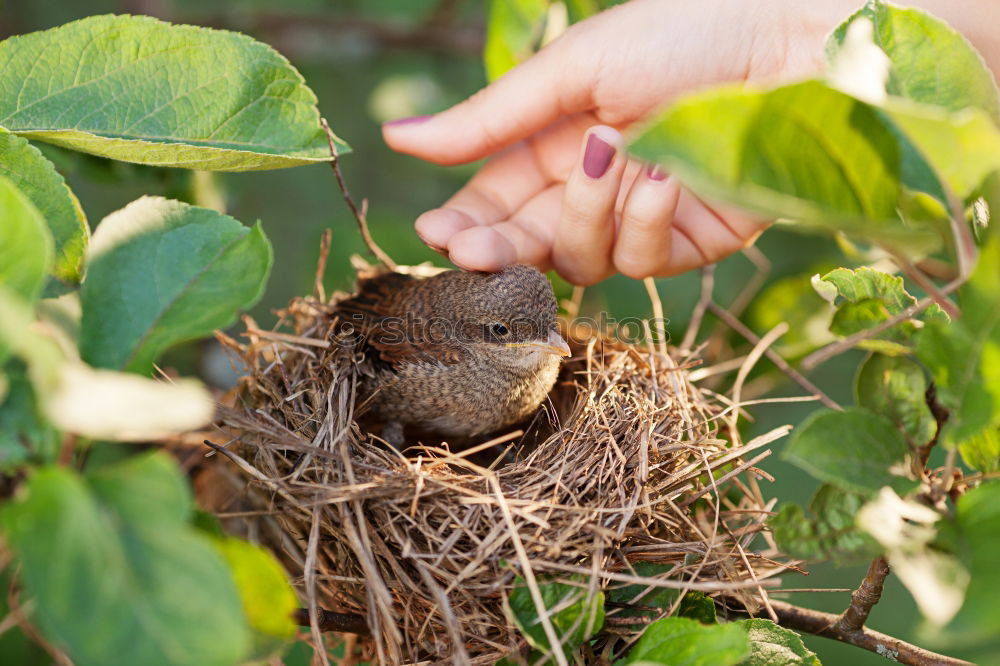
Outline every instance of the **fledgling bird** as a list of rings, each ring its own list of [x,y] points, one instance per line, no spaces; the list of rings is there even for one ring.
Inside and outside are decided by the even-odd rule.
[[[362,398],[370,397],[369,411],[386,425],[382,435],[396,446],[402,443],[402,427],[408,424],[446,436],[469,437],[489,433],[527,418],[543,401],[556,380],[561,357],[570,355],[569,347],[559,333],[556,320],[557,307],[552,288],[546,277],[535,268],[517,265],[492,274],[450,270],[425,279],[389,272],[360,282],[358,294],[336,305],[341,332],[354,330],[375,371],[363,380],[361,387]]]

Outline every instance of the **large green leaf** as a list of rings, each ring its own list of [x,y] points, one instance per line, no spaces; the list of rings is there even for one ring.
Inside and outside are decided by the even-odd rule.
[[[488,79],[492,82],[533,54],[540,44],[545,26],[545,18],[549,10],[550,0],[491,0],[483,57]]]
[[[96,230],[87,257],[87,276],[82,289],[81,355],[88,363],[100,367],[146,372],[162,350],[178,342],[210,334],[213,330],[231,324],[238,310],[254,304],[262,293],[272,261],[271,248],[259,224],[251,229],[220,213],[161,198],[144,197],[107,217]]]
[[[177,465],[161,454],[153,454],[119,467],[105,468],[99,481],[91,484],[65,468],[45,468],[35,474],[23,488],[19,498],[1,514],[5,535],[19,562],[23,584],[34,608],[32,619],[50,641],[66,651],[77,666],[230,666],[243,659],[249,648],[250,635],[242,615],[238,593],[225,563],[208,541],[185,523],[190,497],[177,491],[185,484]],[[136,500],[153,512],[146,514],[130,504]]]
[[[901,194],[900,150],[893,130],[880,117],[876,109],[818,81],[807,81],[764,91],[735,87],[725,87],[690,96],[676,103],[631,146],[641,157],[664,164],[696,191],[770,216],[788,218],[824,229],[853,230],[872,238],[928,243],[935,233],[929,229],[909,226],[899,220],[897,207]]]
[[[51,29],[5,40],[0,47],[0,126],[26,137],[109,158],[152,165],[230,171],[242,171],[290,167],[329,159],[328,146],[320,125],[315,95],[286,59],[269,47],[241,34],[191,26],[176,26],[145,16],[104,16],[86,18]]]
[[[892,422],[883,416],[859,408],[850,408],[843,411],[826,410],[815,412],[796,430],[783,456],[819,479],[849,490],[870,494],[889,484],[897,488],[907,488],[914,484],[896,474],[910,451],[902,435]]]
[[[996,120],[1000,120],[1000,105],[993,75],[980,55],[964,36],[940,20],[921,10],[897,7],[878,0],[872,0],[837,28],[826,43],[828,60],[833,61],[844,44],[848,27],[858,16],[872,20],[874,27],[874,41],[889,57],[891,66],[886,89],[889,94],[955,111],[970,107],[982,108]]]
[[[728,666],[740,663],[751,654],[746,630],[738,623],[704,625],[693,619],[677,617],[667,617],[651,623],[621,664],[649,663],[673,666]]]
[[[750,640],[750,657],[743,662],[743,666],[820,666],[820,662],[814,653],[805,646],[800,636],[793,631],[779,626],[770,620],[760,619],[749,619],[739,621],[746,631]]]
[[[865,503],[865,495],[845,490],[830,484],[823,484],[813,497],[808,508],[808,516],[797,504],[784,504],[777,514],[768,519],[768,524],[783,551],[794,557],[812,561],[833,560],[844,563],[867,560],[881,552],[876,543],[855,525],[856,514]]]
[[[860,365],[855,381],[855,395],[858,406],[885,416],[898,427],[911,446],[922,446],[929,442],[936,429],[935,421],[926,402],[927,382],[922,368],[914,361],[907,357],[872,354]]]
[[[599,631],[604,624],[604,594],[598,589],[590,596],[586,579],[575,576],[564,579],[577,584],[539,580],[538,588],[544,605],[543,609],[538,609],[523,578],[517,577],[507,600],[507,605],[511,618],[521,633],[531,646],[544,653],[550,654],[556,649],[561,649],[564,655],[571,655],[581,644]],[[551,645],[539,616],[540,612],[547,612],[559,642],[559,647]]]
[[[26,195],[9,180],[0,174],[0,284],[27,301],[32,302],[38,297],[53,260],[52,239],[39,212]],[[4,135],[0,134],[0,144]]]
[[[11,133],[0,127],[0,176],[11,180],[34,205],[42,215],[55,241],[56,253],[53,273],[61,279],[69,281],[80,280],[83,255],[89,234],[87,222],[79,203],[51,162],[26,140]]]
[[[939,401],[952,412],[945,429],[945,441],[958,443],[1000,427],[1000,304],[1000,233],[993,229],[981,250],[978,264],[971,278],[959,291],[957,299],[962,313],[960,318],[949,324],[939,321],[930,322],[918,335],[917,356],[930,370],[937,386]]]

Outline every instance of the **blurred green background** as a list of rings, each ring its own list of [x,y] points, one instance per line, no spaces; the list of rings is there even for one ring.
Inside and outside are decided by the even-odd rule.
[[[172,21],[243,31],[274,46],[295,64],[318,95],[322,114],[355,151],[341,162],[354,198],[370,200],[369,223],[377,240],[399,263],[447,262],[420,243],[411,226],[419,213],[439,205],[473,173],[475,165],[444,169],[389,151],[380,138],[379,123],[395,118],[438,111],[474,92],[486,82],[480,58],[487,2],[475,0],[0,0],[0,38],[50,27],[85,16],[109,12],[149,14]],[[275,262],[268,290],[252,314],[265,327],[275,321],[272,312],[294,296],[311,291],[320,236],[325,228],[333,228],[334,240],[326,277],[327,288],[349,289],[351,282],[350,255],[364,250],[353,221],[339,196],[329,166],[321,165],[279,171],[194,177],[186,172],[138,167],[45,148],[79,197],[92,225],[144,193],[203,201],[222,196],[226,212],[247,224],[261,220],[274,246]],[[746,318],[761,333],[783,319],[793,324],[782,351],[789,354],[823,304],[809,289],[808,276],[838,265],[851,265],[833,241],[774,229],[764,234],[756,246],[772,265],[766,283]],[[614,317],[650,315],[649,301],[642,283],[616,276],[586,291],[583,314],[605,309]],[[926,637],[918,634],[918,617],[909,593],[890,575],[882,602],[874,608],[869,626],[926,645]],[[657,281],[674,338],[681,338],[700,289],[700,275],[691,274]],[[763,491],[805,505],[818,483],[774,454],[762,466],[778,479]],[[848,354],[820,368],[811,378],[843,405],[852,403],[851,379],[860,356]],[[717,302],[731,303],[758,271],[748,258],[738,255],[721,263],[715,275]],[[814,565],[808,577],[785,576],[786,588],[853,587],[863,578],[865,566],[840,568]],[[754,407],[748,438],[784,423],[798,424],[815,406],[795,403]],[[825,664],[881,664],[881,656],[824,639],[805,637]],[[844,592],[791,594],[790,602],[837,613],[849,603],[849,594]],[[757,387],[778,395],[798,395],[803,391],[787,384],[765,363],[754,376]],[[194,373],[206,348],[203,343],[172,351],[167,363]],[[961,646],[947,646],[948,654],[991,663],[989,655],[964,652]],[[0,663],[31,664],[27,656],[3,655],[0,640]],[[569,296],[569,285],[557,284],[561,297]],[[702,331],[710,331],[716,324],[709,319]]]

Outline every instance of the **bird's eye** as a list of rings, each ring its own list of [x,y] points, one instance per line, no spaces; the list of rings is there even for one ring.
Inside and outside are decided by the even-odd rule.
[[[500,338],[505,337],[510,333],[508,327],[501,323],[495,323],[490,326],[490,330],[493,335]]]

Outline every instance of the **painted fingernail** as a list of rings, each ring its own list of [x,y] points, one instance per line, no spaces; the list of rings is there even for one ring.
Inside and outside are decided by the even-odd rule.
[[[654,181],[661,182],[667,178],[667,174],[656,164],[649,164],[646,169],[646,174],[649,179]]]
[[[427,115],[422,115],[397,119],[383,123],[383,126],[398,126],[422,123],[433,117],[432,113]]]
[[[585,149],[583,160],[583,169],[585,174],[589,177],[595,179],[602,177],[607,171],[612,162],[616,151],[612,145],[604,141],[594,134],[591,134],[588,138]]]

